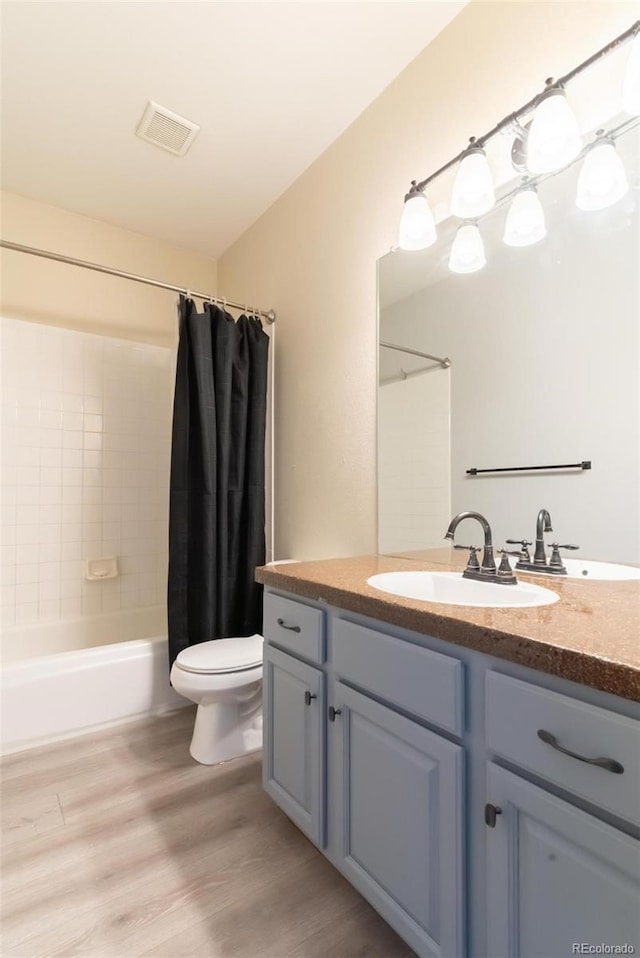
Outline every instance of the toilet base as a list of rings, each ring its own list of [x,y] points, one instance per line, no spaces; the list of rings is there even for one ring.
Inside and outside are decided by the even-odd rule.
[[[239,757],[262,748],[262,714],[260,704],[248,710],[243,704],[216,701],[209,703],[200,703],[197,710],[193,734],[190,747],[190,754],[200,764],[213,765]]]

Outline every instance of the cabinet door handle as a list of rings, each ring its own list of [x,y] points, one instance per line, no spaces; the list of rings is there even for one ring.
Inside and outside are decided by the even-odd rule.
[[[328,710],[328,716],[330,722],[335,722],[336,716],[342,714],[342,709],[336,709],[331,705]]]
[[[596,758],[591,758],[583,756],[568,749],[560,745],[554,735],[543,729],[539,729],[536,734],[540,740],[549,745],[556,750],[579,761],[602,768],[615,774],[622,774],[624,771],[624,765],[613,759],[600,757]]]
[[[308,707],[311,703],[311,701],[317,698],[317,694],[312,694],[311,692],[307,690],[304,696],[305,703]]]
[[[485,805],[484,816],[485,822],[488,827],[495,828],[497,816],[502,814],[502,809],[492,804],[488,803]]]
[[[298,633],[301,631],[300,626],[287,624],[282,618],[277,618],[277,624],[284,629],[292,631]]]

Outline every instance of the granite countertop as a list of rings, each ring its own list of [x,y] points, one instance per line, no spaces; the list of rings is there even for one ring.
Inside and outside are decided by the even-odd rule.
[[[462,571],[467,557],[447,548],[392,556],[372,555],[259,567],[255,578],[264,585],[302,597],[323,601],[340,608],[501,658],[640,702],[640,581],[588,581],[517,573],[519,579],[552,589],[559,595],[559,601],[549,606],[505,609],[444,605],[400,597],[378,591],[367,584],[367,579],[377,573],[408,570]]]

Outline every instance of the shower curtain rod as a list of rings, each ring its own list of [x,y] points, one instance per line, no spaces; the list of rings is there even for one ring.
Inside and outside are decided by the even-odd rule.
[[[11,250],[103,273],[146,285],[182,294],[188,297],[216,303],[228,307],[252,312],[262,317],[270,324],[275,323],[276,315],[273,310],[257,310],[242,304],[216,296],[146,277],[52,252],[19,244],[4,240],[0,240],[0,247]]]
[[[386,342],[380,341],[379,345],[382,347],[417,356],[421,358],[428,359],[440,364],[444,368],[448,368],[451,366],[451,362],[449,358],[442,358],[420,351],[406,347],[404,347]]]

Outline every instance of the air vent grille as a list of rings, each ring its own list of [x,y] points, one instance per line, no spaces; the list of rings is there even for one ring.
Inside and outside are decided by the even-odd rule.
[[[187,152],[200,129],[198,125],[150,100],[136,130],[136,135],[148,142],[179,156],[183,156]]]

